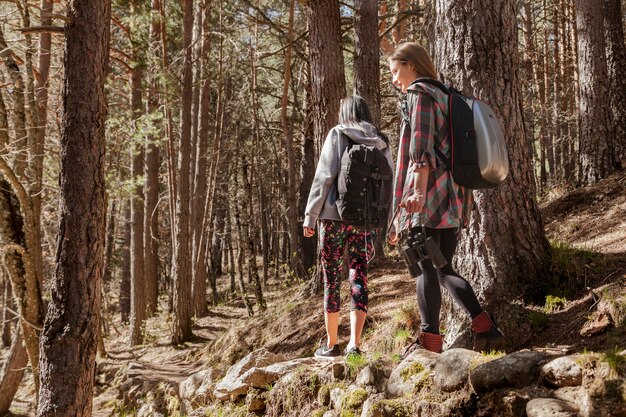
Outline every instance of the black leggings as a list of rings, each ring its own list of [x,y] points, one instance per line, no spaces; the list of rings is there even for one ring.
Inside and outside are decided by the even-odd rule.
[[[442,298],[440,286],[444,287],[451,295],[459,306],[472,318],[481,313],[482,309],[470,284],[455,271],[452,266],[452,261],[457,245],[457,228],[439,229],[425,228],[426,235],[432,237],[438,245],[443,255],[447,261],[447,265],[437,270],[428,258],[419,263],[423,273],[416,278],[417,296],[421,320],[422,331],[430,333],[439,334],[439,322]]]

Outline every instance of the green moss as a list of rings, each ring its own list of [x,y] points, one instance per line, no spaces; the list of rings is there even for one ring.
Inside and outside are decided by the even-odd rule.
[[[414,362],[405,368],[400,372],[400,375],[405,383],[408,380],[413,376],[418,374],[424,371],[424,368],[422,364],[418,362]]]
[[[564,308],[567,301],[566,298],[550,295],[549,294],[546,298],[545,304],[543,309],[545,313],[552,313],[560,310]]]
[[[385,400],[382,400],[372,405],[370,416],[376,413],[381,413],[384,415],[388,415],[390,414],[396,417],[411,417],[412,415],[410,408],[404,403],[398,399],[389,399]],[[386,412],[391,410],[391,413]]]
[[[343,417],[357,417],[353,410],[342,410],[340,416]]]
[[[354,409],[361,407],[368,397],[368,393],[362,388],[358,388],[351,392],[347,397],[345,401],[345,405],[347,408]]]
[[[399,329],[394,333],[393,337],[395,342],[400,345],[404,345],[411,336],[411,334],[409,330],[403,329]]]
[[[327,407],[323,407],[321,408],[316,410],[311,413],[310,417],[323,417],[324,413],[329,410],[328,409]]]
[[[413,388],[413,392],[416,393],[420,391],[424,388],[429,385],[430,377],[430,373],[428,372],[423,372],[422,374],[415,383]]]

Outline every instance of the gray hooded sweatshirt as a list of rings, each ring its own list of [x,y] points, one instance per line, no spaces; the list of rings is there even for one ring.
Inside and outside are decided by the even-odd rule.
[[[358,126],[352,126],[338,125],[329,131],[322,149],[305,211],[304,227],[314,228],[318,219],[331,220],[341,220],[336,207],[336,200],[338,196],[336,180],[340,170],[342,154],[349,144],[347,136],[355,143],[373,146],[380,150],[386,157],[392,170],[394,166],[390,148],[384,140],[378,136],[376,128],[368,122],[360,122]]]

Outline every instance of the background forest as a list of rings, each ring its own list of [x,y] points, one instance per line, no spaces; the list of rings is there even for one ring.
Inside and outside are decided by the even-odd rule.
[[[329,129],[336,124],[339,101],[348,94],[360,94],[370,102],[376,121],[397,148],[399,92],[392,86],[385,55],[403,41],[417,41],[430,50],[443,81],[490,103],[499,117],[509,145],[511,172],[506,183],[494,190],[475,192],[477,206],[459,249],[458,266],[495,312],[508,312],[503,326],[522,345],[530,340],[511,301],[542,304],[548,294],[583,291],[590,283],[551,272],[554,249],[546,236],[538,201],[549,201],[580,187],[592,185],[622,170],[626,159],[626,4],[619,0],[386,0],[229,0],[74,0],[0,1],[0,241],[3,257],[0,278],[1,337],[0,416],[8,411],[20,384],[35,384],[37,415],[91,415],[95,348],[106,357],[109,337],[126,346],[150,346],[145,321],[158,316],[167,322],[167,343],[178,347],[194,341],[194,327],[213,307],[239,302],[250,317],[266,314],[268,291],[297,287],[310,298],[319,296],[321,281],[316,269],[317,240],[302,238],[303,213],[321,147]],[[447,303],[444,310],[451,323],[445,334],[449,343],[468,337],[462,314]],[[71,234],[75,223],[94,233],[92,242]],[[380,241],[378,257],[398,257]],[[78,181],[72,198],[66,185]],[[93,177],[95,189],[81,184]]]

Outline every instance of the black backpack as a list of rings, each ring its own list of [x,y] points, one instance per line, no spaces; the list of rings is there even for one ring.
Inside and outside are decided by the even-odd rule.
[[[343,222],[349,225],[372,229],[386,226],[392,197],[392,170],[387,159],[380,150],[374,147],[355,143],[348,137],[349,144],[341,156],[341,166],[337,180],[338,198],[336,202],[336,207]]]
[[[478,99],[464,95],[459,91],[432,78],[420,78],[412,82],[429,84],[441,89],[449,97],[448,119],[451,138],[451,158],[446,158],[441,151],[435,147],[435,153],[451,173],[455,182],[460,185],[472,189],[481,189],[492,188],[504,181],[508,174],[509,165],[506,142],[498,121],[492,109],[484,102]]]

